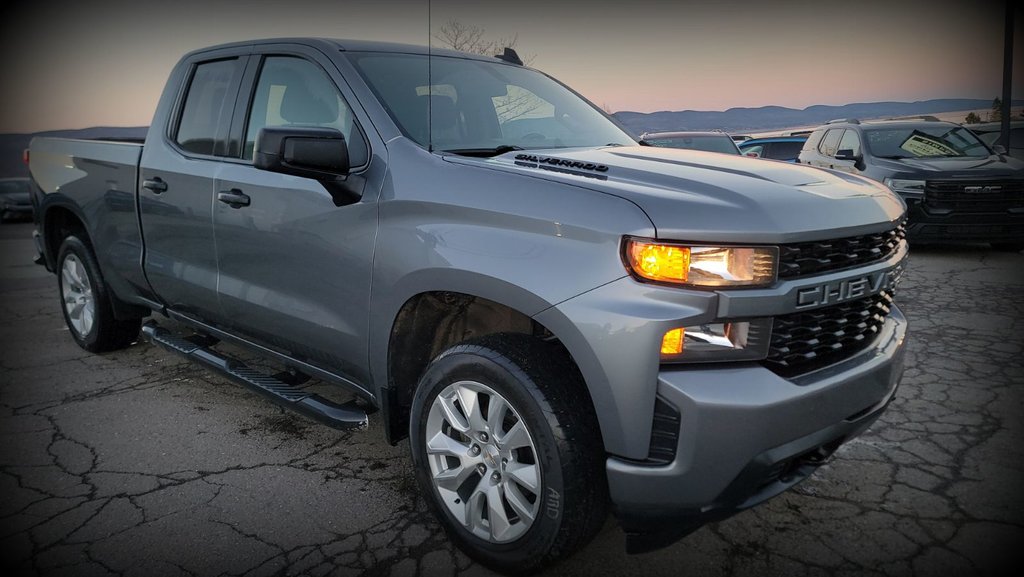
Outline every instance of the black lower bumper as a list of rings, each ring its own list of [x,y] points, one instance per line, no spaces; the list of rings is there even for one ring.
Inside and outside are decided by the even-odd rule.
[[[907,230],[907,237],[910,242],[926,243],[930,242],[943,243],[971,241],[982,242],[1024,242],[1024,207],[998,212],[974,212],[928,208],[927,204],[911,201],[908,205],[909,224]]]
[[[626,551],[631,554],[645,553],[669,546],[708,523],[720,521],[779,495],[809,477],[817,468],[826,463],[843,443],[861,434],[878,419],[895,396],[895,387],[885,401],[852,422],[843,422],[763,452],[752,460],[712,504],[699,510],[656,507],[615,507],[614,512],[627,536]]]

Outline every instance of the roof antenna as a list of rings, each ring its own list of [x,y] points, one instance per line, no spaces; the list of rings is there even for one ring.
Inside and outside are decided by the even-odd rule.
[[[503,53],[495,56],[495,58],[513,64],[520,66],[523,66],[524,63],[514,49],[510,47],[505,47]]]
[[[428,67],[427,99],[428,107],[428,152],[433,153],[432,138],[433,137],[432,130],[432,72],[431,68],[432,62],[432,32],[431,15],[432,13],[431,0],[428,0]]]

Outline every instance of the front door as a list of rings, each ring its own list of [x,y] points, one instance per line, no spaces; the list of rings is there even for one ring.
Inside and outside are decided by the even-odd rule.
[[[382,178],[371,167],[372,155],[365,135],[351,108],[326,70],[334,65],[300,53],[264,56],[254,87],[242,143],[242,162],[223,165],[214,189],[247,197],[248,206],[214,201],[214,231],[219,272],[219,295],[226,322],[237,333],[257,343],[341,375],[357,383],[368,383],[367,354],[371,268],[377,221],[376,197]],[[319,181],[258,170],[251,165],[256,138],[261,127],[281,125],[305,125],[337,128],[345,135],[354,179],[366,179],[361,201],[339,207]]]

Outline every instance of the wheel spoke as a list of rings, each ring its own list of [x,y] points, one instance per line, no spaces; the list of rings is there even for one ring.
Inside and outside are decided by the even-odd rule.
[[[434,480],[439,487],[453,492],[457,491],[474,472],[476,470],[471,466],[466,466],[460,464],[434,476]]]
[[[442,432],[437,432],[427,443],[427,452],[431,454],[445,454],[460,458],[468,457],[469,446],[454,439]]]
[[[538,469],[536,464],[527,464],[512,462],[508,464],[505,473],[506,475],[535,495],[539,493]]]
[[[469,424],[465,418],[454,405],[454,399],[443,396],[440,396],[436,399],[444,413],[446,422],[454,429],[462,433],[467,433],[469,430]]]
[[[502,425],[509,406],[507,402],[502,398],[496,395],[492,395],[489,402],[488,407],[487,423],[490,430],[493,435],[499,435],[502,430]]]
[[[499,484],[489,486],[487,492],[488,514],[488,518],[490,526],[490,532],[493,539],[501,541],[511,525],[503,504],[503,486]]]
[[[83,304],[82,327],[81,332],[83,336],[89,333],[91,329],[93,322],[94,318],[93,311],[93,307],[89,306],[88,303]]]
[[[461,405],[468,418],[469,427],[475,431],[483,431],[486,424],[479,403],[480,400],[478,392],[465,386],[460,386],[457,390],[458,397]]]
[[[64,266],[61,272],[62,279],[65,290],[69,291],[78,291],[77,285],[72,277],[72,274],[68,266]]]
[[[85,303],[79,301],[74,304],[68,312],[69,317],[74,320],[79,320],[82,318],[82,314],[85,308]]]
[[[504,449],[514,449],[533,446],[529,434],[522,420],[518,420],[500,440]]]
[[[525,498],[516,486],[512,484],[505,485],[504,494],[507,501],[523,522],[530,522],[534,520],[533,506]]]
[[[466,511],[466,520],[465,525],[475,532],[481,532],[485,533],[489,530],[484,526],[483,515],[484,508],[487,506],[488,499],[486,490],[489,483],[487,477],[482,477],[469,498],[467,502]]]

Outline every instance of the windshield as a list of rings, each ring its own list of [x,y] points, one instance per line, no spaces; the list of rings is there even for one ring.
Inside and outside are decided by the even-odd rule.
[[[612,145],[635,145],[636,141],[583,99],[559,83],[536,71],[508,64],[449,57],[433,57],[428,77],[428,56],[392,53],[346,53],[404,134],[422,146],[432,145],[434,150],[469,153],[491,150],[496,153],[514,149],[581,147]]]
[[[944,124],[935,126],[925,126],[870,128],[864,129],[868,149],[873,156],[886,158],[936,158],[963,157],[984,158],[991,154],[990,150],[969,130],[962,127]]]
[[[680,137],[646,138],[645,141],[654,146],[696,150],[732,154],[739,154],[737,147],[732,138],[726,135],[691,135]]]

